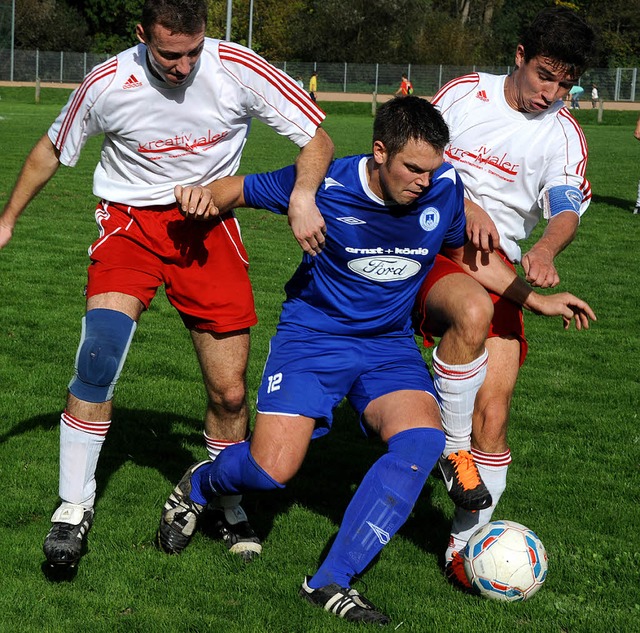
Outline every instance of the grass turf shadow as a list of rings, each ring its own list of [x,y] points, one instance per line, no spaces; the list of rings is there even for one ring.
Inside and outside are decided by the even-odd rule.
[[[257,534],[263,539],[267,538],[277,516],[286,513],[295,503],[324,516],[338,526],[355,490],[370,467],[387,449],[377,437],[366,438],[361,432],[356,416],[346,403],[336,408],[333,428],[328,435],[312,442],[305,460],[299,472],[282,491],[244,494],[243,505]],[[96,506],[99,511],[100,500],[112,477],[126,462],[156,470],[167,480],[166,491],[167,497],[188,466],[206,456],[202,441],[202,421],[168,412],[115,408],[111,427],[101,453],[96,473]],[[449,520],[429,502],[433,486],[439,484],[430,477],[411,516],[398,533],[428,552],[439,555],[443,552],[448,538]],[[38,429],[57,432],[60,413],[50,413],[28,419],[0,435],[0,443]],[[198,530],[214,539],[215,534],[204,525]],[[157,524],[149,525],[149,538],[153,541]],[[57,486],[57,479],[52,480],[52,494]],[[331,543],[331,538],[322,555],[326,554]],[[57,501],[50,508],[51,514],[57,506]],[[67,576],[51,580],[68,580]]]

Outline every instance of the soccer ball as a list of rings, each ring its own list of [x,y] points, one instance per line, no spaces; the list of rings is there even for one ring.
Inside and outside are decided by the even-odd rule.
[[[492,599],[512,602],[526,600],[539,590],[546,578],[548,567],[548,558],[543,544],[534,532],[523,525],[512,521],[503,520],[491,522],[477,530],[471,537],[463,551],[463,563],[468,580],[481,595]]]

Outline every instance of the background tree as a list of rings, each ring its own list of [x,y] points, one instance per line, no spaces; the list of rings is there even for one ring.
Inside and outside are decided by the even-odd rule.
[[[78,10],[61,1],[53,0],[20,0],[15,6],[15,48],[30,49],[38,49],[44,51],[87,51],[91,44],[87,22]]]
[[[640,0],[593,0],[584,3],[584,10],[590,21],[598,31],[600,54],[596,64],[600,67],[635,67],[640,65]]]
[[[270,60],[282,60],[293,59],[296,55],[293,46],[297,17],[305,7],[305,0],[291,0],[284,2],[280,0],[253,0],[252,49]],[[250,0],[234,0],[233,5],[231,31],[231,40],[244,45],[248,45],[249,28]],[[209,22],[207,32],[211,37],[224,39],[226,37],[227,1],[215,0],[209,2]]]
[[[263,0],[253,0],[252,48],[272,61],[304,61],[370,63],[476,65],[511,65],[520,30],[542,8],[559,4],[573,8],[594,26],[599,36],[600,52],[592,67],[625,66],[640,66],[640,0],[472,0]],[[20,0],[16,4],[16,47],[25,49],[93,51],[99,53],[114,53],[136,43],[134,28],[139,19],[143,0]],[[250,0],[233,0],[231,39],[242,44],[248,44]],[[207,35],[220,38],[226,37],[227,0],[208,0],[210,20]]]
[[[346,61],[366,63],[376,62],[401,63],[409,60],[419,63],[415,56],[420,44],[420,35],[431,7],[431,0],[379,0],[372,2],[365,0],[306,0],[306,6],[295,18],[296,29],[294,33],[295,41],[292,47],[300,59],[315,59],[319,61]]]
[[[92,52],[107,53],[113,54],[129,47],[137,42],[135,35],[135,26],[139,21],[143,0],[68,0],[69,4],[82,13],[88,25],[92,41]]]

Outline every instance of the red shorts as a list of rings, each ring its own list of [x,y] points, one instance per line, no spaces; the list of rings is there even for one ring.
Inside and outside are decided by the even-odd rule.
[[[498,295],[488,291],[494,305],[494,315],[489,330],[488,337],[515,337],[520,343],[520,367],[524,363],[528,350],[528,343],[525,336],[522,308],[516,304]],[[433,334],[429,331],[424,319],[424,308],[427,296],[431,288],[442,278],[450,274],[466,272],[453,261],[442,255],[438,254],[432,268],[429,272],[419,291],[416,299],[414,324],[417,331],[422,336],[425,347],[430,347],[434,345]],[[507,265],[515,271],[514,266],[501,251],[496,251]]]
[[[241,239],[239,226],[232,212],[208,222],[200,222],[185,219],[174,205],[153,207],[142,209],[102,201],[96,208],[96,218],[101,234],[89,250],[91,262],[88,271],[87,297],[109,292],[118,292],[136,297],[148,308],[159,286],[164,284],[168,300],[178,311],[187,327],[224,333],[250,327],[257,322],[252,290],[248,274],[248,256]]]

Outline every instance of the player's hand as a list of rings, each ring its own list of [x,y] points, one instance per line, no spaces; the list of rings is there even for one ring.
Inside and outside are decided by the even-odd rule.
[[[174,194],[180,211],[185,217],[194,219],[200,221],[208,220],[219,215],[219,208],[214,204],[212,193],[208,188],[201,186],[186,186],[176,185],[174,189]]]
[[[532,286],[543,288],[549,288],[557,286],[560,281],[559,275],[554,264],[553,255],[550,251],[543,246],[534,245],[522,258],[522,264],[526,279]]]
[[[564,330],[569,329],[572,321],[574,322],[577,330],[589,329],[590,321],[596,321],[597,317],[587,302],[567,292],[545,295],[532,292],[525,303],[525,307],[536,314],[547,316],[562,316]]]
[[[8,244],[12,237],[13,232],[13,228],[7,225],[0,222],[0,249],[4,248]]]
[[[499,234],[494,222],[482,207],[472,201],[465,198],[465,212],[467,227],[467,236],[477,249],[483,252],[491,252],[499,247],[500,241]]]
[[[320,253],[323,249],[325,245],[326,226],[324,219],[319,210],[315,202],[315,196],[311,199],[296,201],[292,195],[290,202],[288,212],[288,220],[294,236],[305,253],[314,256]]]

